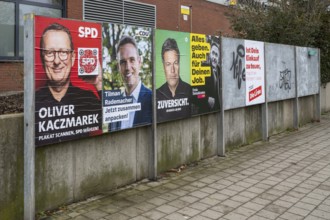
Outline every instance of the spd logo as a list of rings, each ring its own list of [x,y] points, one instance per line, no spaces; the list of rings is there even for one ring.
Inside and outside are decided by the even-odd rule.
[[[78,48],[78,74],[79,76],[83,76],[98,75],[98,64],[97,66],[98,60],[98,48]]]

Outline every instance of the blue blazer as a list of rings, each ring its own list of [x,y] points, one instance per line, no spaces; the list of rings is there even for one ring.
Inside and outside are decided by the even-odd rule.
[[[142,104],[141,105],[141,109],[140,111],[136,111],[135,114],[133,123],[133,127],[151,124],[152,120],[152,91],[146,87],[142,84],[141,87],[137,102]],[[109,128],[108,126],[109,131],[113,131],[120,130],[121,128],[121,122],[115,122],[113,123],[109,123]]]
[[[141,87],[140,94],[139,92],[138,100],[137,102],[141,103],[141,111],[136,111],[135,114],[133,125],[134,126],[142,125],[147,124],[151,124],[152,120],[152,91],[146,87],[142,84]]]

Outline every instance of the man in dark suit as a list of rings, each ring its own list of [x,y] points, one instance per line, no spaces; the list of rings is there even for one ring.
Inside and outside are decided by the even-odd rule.
[[[121,95],[124,97],[128,97],[133,98],[133,103],[140,103],[140,109],[133,110],[129,110],[129,115],[128,119],[119,121],[119,122],[110,123],[109,128],[110,131],[116,130],[134,127],[151,123],[152,119],[152,92],[150,89],[143,85],[139,75],[141,66],[141,58],[139,55],[137,45],[135,41],[132,37],[128,36],[123,36],[119,42],[117,48],[117,55],[118,69],[121,75],[125,89],[124,93]]]

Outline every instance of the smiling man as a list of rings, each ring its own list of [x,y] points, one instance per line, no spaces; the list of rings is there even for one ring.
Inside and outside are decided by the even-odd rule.
[[[36,124],[35,129],[36,137],[35,141],[37,146],[74,139],[78,137],[89,136],[91,131],[96,131],[101,129],[102,117],[101,101],[96,97],[92,91],[84,90],[78,87],[72,85],[70,78],[76,57],[71,33],[69,29],[62,25],[54,22],[44,29],[40,42],[40,56],[42,64],[46,77],[46,81],[45,86],[36,91],[35,118]],[[102,77],[100,73],[91,80],[98,91],[102,89]]]
[[[180,75],[180,52],[176,40],[171,38],[167,38],[164,42],[162,46],[162,52],[161,52],[166,81],[161,87],[157,89],[156,93],[157,103],[157,121],[160,122],[182,118],[190,117],[191,113],[191,105],[192,91],[191,86],[187,83],[181,80]]]
[[[133,37],[127,36],[123,36],[120,40],[117,47],[117,57],[118,69],[121,75],[125,89],[125,90],[122,96],[132,98],[132,104],[136,103],[140,103],[140,110],[130,110],[128,120],[124,120],[112,123],[111,122],[108,129],[112,131],[116,130],[129,128],[141,125],[150,124],[152,120],[152,91],[143,84],[140,77],[140,71],[142,63],[141,60],[136,42]]]

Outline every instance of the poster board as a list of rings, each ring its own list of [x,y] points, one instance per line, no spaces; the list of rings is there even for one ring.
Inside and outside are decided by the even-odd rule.
[[[245,47],[244,40],[242,39],[228,38],[222,37],[221,41],[222,49],[222,72],[223,80],[222,84],[223,88],[223,106],[224,110],[227,110],[246,106],[245,105],[246,84],[245,55]]]
[[[223,80],[222,84],[223,88],[223,106],[224,110],[227,110],[251,105],[260,104],[265,102],[265,86],[264,63],[264,42],[222,37],[222,70]]]
[[[257,41],[245,40],[245,58],[246,80],[246,106],[264,103],[265,101],[265,76],[264,53],[264,43]]]
[[[40,146],[85,137],[98,135],[102,133],[101,126],[102,115],[100,90],[102,86],[98,80],[101,75],[101,44],[102,40],[101,33],[101,25],[97,23],[45,17],[35,16],[35,40],[35,62],[34,66],[35,78],[35,145]]]
[[[294,46],[279,44],[265,43],[265,53],[266,71],[266,75],[267,101],[270,102],[288,99],[294,98],[296,97],[296,93],[295,84],[296,86],[295,77],[295,50]]]
[[[219,92],[221,72],[220,63],[220,42],[219,37],[200,34],[161,30],[157,29],[155,33],[155,56],[156,70],[155,74],[156,80],[157,118],[157,122],[161,122],[192,117],[190,116],[198,115],[220,110]]]
[[[320,70],[319,49],[315,48],[301,47],[296,47],[296,55],[297,77],[297,92],[298,97],[306,96],[311,95],[318,94],[320,87]]]
[[[151,28],[133,26],[109,23],[103,23],[102,27],[103,45],[102,43],[103,59],[102,67],[103,69],[103,98],[102,102],[103,110],[103,132],[116,131],[151,124],[152,120],[152,67],[153,63],[152,58],[152,51],[153,33]]]

